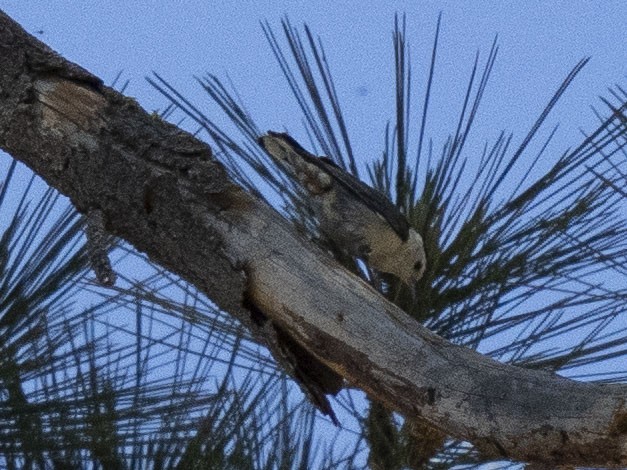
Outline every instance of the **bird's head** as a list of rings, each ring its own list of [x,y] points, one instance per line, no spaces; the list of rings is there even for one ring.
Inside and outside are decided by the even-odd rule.
[[[417,283],[423,276],[426,270],[427,264],[422,237],[414,230],[410,228],[409,235],[406,245],[405,253],[406,259],[406,263],[400,263],[395,273],[404,284],[410,289],[412,300],[417,299]]]
[[[405,262],[399,266],[399,271],[397,274],[404,283],[411,287],[419,280],[420,280],[426,271],[427,263],[422,237],[413,229],[409,230],[408,240],[406,242],[405,254],[406,258]]]
[[[416,282],[422,278],[426,270],[427,264],[426,256],[422,237],[414,230],[410,229],[408,242],[412,245],[413,249],[415,263],[414,261],[411,277],[412,284]]]

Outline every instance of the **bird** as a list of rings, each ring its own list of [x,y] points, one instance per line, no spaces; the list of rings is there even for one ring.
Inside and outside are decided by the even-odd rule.
[[[414,296],[416,283],[423,275],[427,266],[423,239],[394,204],[381,192],[371,187],[338,166],[329,157],[320,157],[308,153],[290,134],[268,131],[266,135],[259,137],[258,142],[283,171],[298,182],[308,195],[308,203],[319,223],[320,231],[338,247],[350,256],[362,259],[376,271],[394,275],[410,288]]]

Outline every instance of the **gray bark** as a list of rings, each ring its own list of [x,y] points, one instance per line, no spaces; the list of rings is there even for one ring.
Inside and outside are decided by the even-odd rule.
[[[301,236],[277,212],[230,181],[226,172],[205,144],[141,109],[137,103],[102,85],[98,78],[59,57],[0,11],[0,147],[38,173],[49,184],[68,196],[78,211],[102,210],[108,231],[124,239],[168,269],[195,285],[221,308],[244,320],[250,315],[242,303],[245,295],[293,338],[346,380],[405,416],[421,417],[448,435],[472,442],[487,456],[556,465],[627,466],[627,386],[579,383],[542,371],[533,371],[498,363],[471,350],[451,344],[427,330]]]

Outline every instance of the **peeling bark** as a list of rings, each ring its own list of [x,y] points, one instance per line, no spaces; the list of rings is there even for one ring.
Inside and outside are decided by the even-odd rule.
[[[214,159],[207,145],[144,111],[133,101],[102,85],[98,78],[59,57],[0,11],[0,147],[29,166],[55,188],[68,196],[79,211],[101,210],[108,231],[124,239],[168,269],[195,285],[221,308],[246,321],[251,314],[243,305],[244,294],[287,334],[343,378],[407,417],[421,417],[446,434],[473,442],[486,457],[513,459],[546,465],[627,466],[627,386],[579,383],[542,371],[528,370],[498,363],[471,350],[449,343],[421,326],[302,237],[277,212],[230,181],[222,165]]]

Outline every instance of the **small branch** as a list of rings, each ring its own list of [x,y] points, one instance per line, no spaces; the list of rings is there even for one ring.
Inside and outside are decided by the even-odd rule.
[[[97,281],[104,286],[114,286],[117,277],[111,266],[111,263],[108,254],[109,245],[107,241],[109,237],[105,230],[105,222],[104,215],[101,210],[93,209],[87,212],[85,233],[86,233],[89,256],[91,266],[96,276]]]

